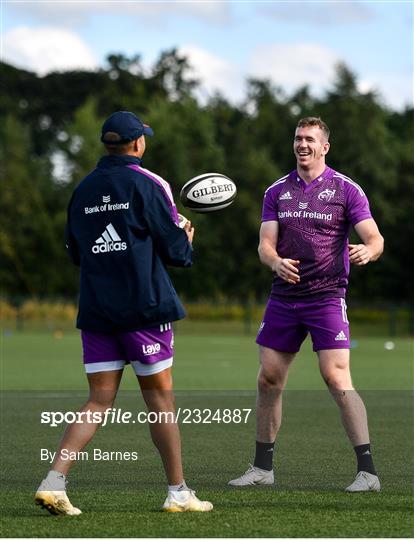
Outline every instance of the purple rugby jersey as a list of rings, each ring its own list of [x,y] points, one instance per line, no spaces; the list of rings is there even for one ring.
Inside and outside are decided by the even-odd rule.
[[[348,239],[350,228],[359,222],[372,217],[370,211],[368,201],[361,187],[349,178],[326,166],[323,173],[308,185],[299,177],[296,170],[278,180],[266,190],[263,203],[262,222],[271,221],[278,221],[279,227],[277,250],[279,257],[299,260],[300,283],[295,285],[287,283],[275,274],[272,286],[271,297],[277,299],[298,300],[307,298],[344,297],[348,283],[349,268]]]

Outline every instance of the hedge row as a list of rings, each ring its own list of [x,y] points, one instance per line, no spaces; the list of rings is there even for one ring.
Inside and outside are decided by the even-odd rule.
[[[26,301],[17,307],[5,300],[0,300],[0,320],[11,322],[19,320],[25,321],[42,322],[52,321],[68,323],[76,321],[77,307],[74,303],[51,301],[46,302],[32,299]],[[186,303],[185,307],[190,320],[199,321],[243,321],[250,320],[259,321],[263,316],[264,305],[258,304],[243,304],[232,302],[213,303],[208,301],[196,303]],[[361,307],[349,309],[349,315],[353,322],[364,323],[386,323],[392,316],[400,322],[408,322],[410,318],[410,313],[408,309],[397,309],[391,308],[378,309],[362,308]]]

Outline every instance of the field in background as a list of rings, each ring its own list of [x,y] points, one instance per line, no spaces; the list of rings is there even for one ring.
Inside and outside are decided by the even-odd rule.
[[[203,335],[214,333],[233,335],[253,335],[257,332],[263,313],[265,304],[250,302],[231,302],[227,300],[212,302],[201,302],[185,303],[187,317],[175,325],[175,329],[184,334]],[[0,299],[0,326],[7,332],[54,331],[73,331],[77,313],[77,307],[75,303],[53,299],[49,301],[41,301],[28,299],[12,302]],[[414,336],[414,307],[407,305],[382,304],[362,305],[351,304],[348,310],[348,317],[351,323],[353,338],[375,336],[392,338]]]
[[[48,467],[40,461],[40,448],[55,449],[64,428],[40,425],[40,411],[45,410],[69,411],[77,409],[87,394],[87,385],[80,359],[81,351],[77,333],[56,331],[47,333],[6,332],[2,339],[2,503],[3,536],[104,537],[108,536],[169,537],[411,537],[414,531],[412,497],[414,473],[413,453],[413,342],[409,339],[394,339],[394,350],[383,347],[388,338],[357,338],[352,353],[354,381],[366,400],[370,421],[375,460],[383,483],[381,494],[350,495],[341,491],[356,474],[353,453],[343,433],[337,410],[321,382],[315,358],[308,340],[292,368],[284,403],[284,422],[277,445],[276,462],[277,485],[272,488],[235,490],[225,486],[229,479],[243,472],[252,456],[254,444],[254,419],[252,414],[247,424],[182,424],[186,476],[191,486],[216,505],[211,515],[165,515],[158,511],[165,495],[165,482],[159,459],[150,441],[147,426],[114,425],[102,428],[89,447],[109,450],[138,450],[138,461],[79,462],[70,477],[69,490],[72,500],[85,511],[78,519],[54,518],[33,505],[33,492]],[[251,335],[232,335],[233,323],[187,328],[180,322],[177,330],[175,373],[178,406],[192,408],[254,408],[255,379],[258,365],[256,347]],[[127,368],[116,405],[130,411],[145,410],[131,369]]]
[[[231,324],[222,324],[214,329],[207,325],[203,334],[189,335],[182,331],[180,322],[176,336],[174,374],[176,388],[182,390],[254,390],[258,366],[257,347],[252,336],[230,334]],[[1,372],[3,389],[12,390],[69,390],[88,389],[81,359],[81,346],[78,332],[68,332],[4,333],[2,341],[2,359]],[[354,382],[357,388],[371,390],[411,390],[413,386],[413,339],[398,339],[394,341],[394,349],[388,350],[384,347],[389,338],[362,338],[354,341],[355,347],[352,351],[352,367]],[[318,372],[316,356],[311,352],[311,343],[309,337],[305,342],[290,371],[288,389],[299,390],[321,390],[325,387]],[[126,369],[121,388],[134,390],[137,384],[131,369]]]

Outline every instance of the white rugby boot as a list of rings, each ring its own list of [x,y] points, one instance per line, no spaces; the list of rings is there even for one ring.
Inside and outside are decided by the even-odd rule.
[[[270,485],[274,484],[274,474],[273,470],[267,471],[254,466],[251,464],[249,464],[249,469],[241,476],[228,482],[228,485],[238,487],[258,485]]]
[[[168,494],[163,506],[163,511],[172,513],[179,512],[207,512],[213,509],[212,503],[208,501],[202,501],[197,498],[194,491],[189,489],[177,491],[168,491]]]
[[[372,474],[364,471],[357,472],[354,482],[345,489],[346,492],[365,492],[370,491],[379,492],[381,488],[380,483],[378,476]]]
[[[74,516],[82,514],[81,510],[73,506],[69,500],[65,490],[55,490],[56,486],[51,485],[48,479],[44,479],[40,485],[35,495],[35,503],[44,508],[54,515],[63,515]]]

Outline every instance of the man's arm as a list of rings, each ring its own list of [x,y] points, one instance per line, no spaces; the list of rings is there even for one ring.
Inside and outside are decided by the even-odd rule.
[[[279,277],[291,284],[297,284],[300,280],[298,266],[300,261],[286,258],[281,258],[276,251],[278,236],[279,225],[277,221],[267,221],[262,223],[260,230],[260,241],[258,249],[259,257],[262,263],[270,267],[273,272],[276,272]]]
[[[351,263],[360,266],[377,260],[382,254],[384,247],[384,239],[380,233],[376,223],[373,219],[367,219],[357,223],[354,227],[356,232],[363,243],[361,244],[349,244],[349,259]]]
[[[150,201],[144,208],[144,215],[157,252],[165,264],[180,267],[188,267],[192,265],[192,242],[194,234],[194,229],[189,221],[182,230],[174,221],[165,194],[160,186],[154,185],[153,195]]]

